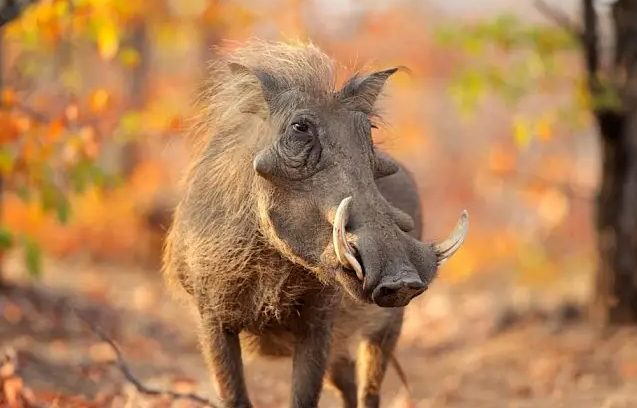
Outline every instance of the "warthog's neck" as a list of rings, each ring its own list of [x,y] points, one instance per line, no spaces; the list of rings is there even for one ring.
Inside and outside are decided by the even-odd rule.
[[[324,289],[325,285],[313,271],[296,264],[285,258],[273,250],[268,257],[260,257],[260,267],[254,271],[254,275],[255,281],[254,290],[260,292],[263,296],[263,302],[260,308],[269,311],[275,311],[278,315],[283,309],[301,304],[304,298]]]

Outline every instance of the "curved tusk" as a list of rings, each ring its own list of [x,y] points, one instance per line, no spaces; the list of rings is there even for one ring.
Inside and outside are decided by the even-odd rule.
[[[362,268],[354,254],[354,250],[349,244],[346,239],[346,232],[345,227],[347,223],[349,215],[349,210],[352,198],[351,196],[342,200],[336,211],[333,224],[333,243],[337,258],[344,267],[354,270],[358,279],[363,281],[364,277]]]
[[[438,266],[443,265],[462,245],[468,233],[469,223],[469,218],[468,213],[465,209],[461,214],[460,218],[451,236],[444,241],[438,244],[434,244],[434,249],[437,256],[437,262]]]

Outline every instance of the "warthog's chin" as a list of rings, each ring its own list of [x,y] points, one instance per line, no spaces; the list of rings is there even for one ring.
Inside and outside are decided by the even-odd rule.
[[[372,298],[363,291],[363,283],[357,277],[355,271],[341,267],[337,267],[335,270],[335,275],[337,283],[344,288],[348,295],[357,300],[366,303],[373,303]]]

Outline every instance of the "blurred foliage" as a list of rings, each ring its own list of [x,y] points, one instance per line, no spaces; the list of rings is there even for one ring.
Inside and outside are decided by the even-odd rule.
[[[618,97],[610,91],[594,99],[590,96],[579,40],[575,35],[550,21],[540,25],[506,13],[486,19],[455,25],[446,22],[434,29],[435,42],[443,49],[448,49],[454,62],[445,90],[465,121],[493,121],[494,106],[502,106],[510,121],[502,139],[496,139],[491,147],[485,174],[478,173],[480,194],[491,201],[503,196],[503,179],[487,188],[488,173],[504,178],[518,189],[516,195],[530,210],[518,224],[527,225],[517,231],[511,224],[504,230],[481,232],[483,258],[499,266],[511,262],[506,268],[513,271],[522,282],[543,285],[548,281],[556,282],[556,277],[590,272],[594,251],[587,252],[586,238],[568,253],[555,250],[554,243],[563,244],[557,229],[582,236],[578,225],[566,225],[573,212],[584,207],[591,211],[589,194],[578,194],[570,185],[574,179],[593,187],[595,171],[584,171],[574,163],[574,157],[557,147],[575,143],[571,138],[555,139],[556,134],[577,134],[591,125],[591,106],[618,107]],[[458,257],[471,257],[473,250],[459,252]],[[542,232],[531,235],[522,231],[527,228]],[[538,142],[544,144],[544,148],[537,146],[531,151],[531,145]],[[466,267],[467,261],[463,259],[458,268]],[[601,78],[602,85],[607,85],[606,80]]]
[[[71,195],[83,194],[90,188],[102,188],[118,182],[117,174],[108,174],[98,163],[101,148],[108,138],[99,129],[101,120],[117,118],[115,135],[130,135],[139,132],[137,112],[115,112],[113,91],[105,86],[83,83],[82,73],[72,59],[72,54],[83,46],[93,46],[99,58],[127,69],[136,67],[140,62],[139,50],[123,45],[123,41],[140,19],[153,15],[153,8],[146,2],[134,0],[118,1],[92,0],[52,0],[38,2],[24,11],[22,15],[4,28],[2,50],[9,64],[3,71],[0,107],[0,171],[5,192],[13,191],[28,205],[37,204],[43,213],[54,213],[59,223],[66,224],[72,214]],[[6,249],[18,244],[22,246],[28,271],[34,275],[40,274],[41,257],[39,244],[27,233],[15,234],[4,225],[0,231],[0,244]],[[40,83],[48,79],[55,81],[45,86]]]
[[[169,169],[153,158],[153,150],[166,150],[167,141],[182,128],[182,117],[188,114],[197,76],[203,69],[198,52],[210,53],[218,32],[233,33],[240,37],[254,21],[254,15],[240,4],[232,1],[200,0],[147,2],[138,0],[41,0],[27,7],[20,16],[2,28],[0,84],[0,175],[2,179],[2,199],[0,227],[0,261],[7,249],[21,248],[28,272],[35,277],[41,272],[42,249],[59,256],[72,253],[80,248],[102,257],[117,257],[145,239],[142,213],[151,203],[153,194],[168,185]],[[141,157],[127,157],[129,146],[136,146]],[[206,44],[200,51],[193,44]]]
[[[540,111],[534,115],[516,115],[512,121],[512,132],[516,145],[520,148],[527,147],[534,137],[544,140],[551,138],[558,117],[560,123],[575,127],[580,127],[589,123],[587,113],[592,105],[614,108],[618,106],[618,96],[609,90],[600,97],[591,98],[587,88],[587,79],[580,68],[579,40],[570,32],[556,25],[540,25],[528,23],[510,14],[502,14],[495,18],[474,24],[457,27],[446,26],[436,30],[436,39],[442,45],[456,49],[470,61],[458,65],[448,91],[466,117],[472,116],[480,102],[490,95],[498,97],[509,107],[517,108],[530,97],[552,95],[568,90],[574,91],[572,95],[558,107]]]
[[[455,223],[458,211],[466,207],[473,215],[471,238],[445,268],[443,279],[462,280],[484,271],[515,271],[542,283],[547,271],[585,269],[588,264],[586,225],[588,214],[561,189],[533,182],[520,189],[513,183],[496,178],[493,173],[512,174],[525,159],[518,148],[529,146],[537,139],[557,149],[525,165],[544,179],[564,179],[575,172],[583,183],[592,178],[589,163],[574,160],[573,149],[564,150],[565,138],[556,137],[559,123],[586,124],[588,96],[583,76],[574,67],[580,63],[574,40],[558,28],[532,26],[507,16],[471,25],[448,19],[433,41],[431,29],[423,29],[423,21],[441,21],[418,6],[399,1],[383,7],[368,4],[363,11],[337,17],[326,3],[297,0],[238,1],[228,0],[166,0],[155,2],[108,0],[41,0],[3,29],[0,125],[0,166],[4,181],[0,228],[0,249],[21,247],[23,264],[37,273],[44,258],[37,248],[54,257],[86,256],[91,260],[137,262],[146,258],[158,259],[166,224],[151,231],[146,218],[157,195],[173,195],[177,177],[188,160],[186,143],[178,135],[193,111],[192,100],[210,58],[214,58],[214,46],[230,47],[249,36],[283,40],[310,39],[338,61],[337,74],[339,83],[352,72],[405,64],[413,74],[393,77],[383,109],[387,123],[375,132],[374,139],[412,170],[421,187],[427,235],[442,235]],[[457,134],[464,131],[455,109],[448,109],[436,82],[440,79],[466,116],[479,112],[480,105],[492,107],[494,99],[515,110],[509,122],[491,111],[480,120],[489,126],[475,127],[470,144]],[[120,163],[124,146],[138,145],[141,157],[124,176]],[[561,93],[568,96],[556,107],[553,100],[528,108],[536,96],[550,96]],[[552,248],[545,242],[551,239],[561,244]]]

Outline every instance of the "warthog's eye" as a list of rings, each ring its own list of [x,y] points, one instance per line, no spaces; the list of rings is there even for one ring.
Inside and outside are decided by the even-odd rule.
[[[302,133],[308,132],[309,128],[308,124],[307,124],[303,122],[295,122],[291,125],[294,131]]]

